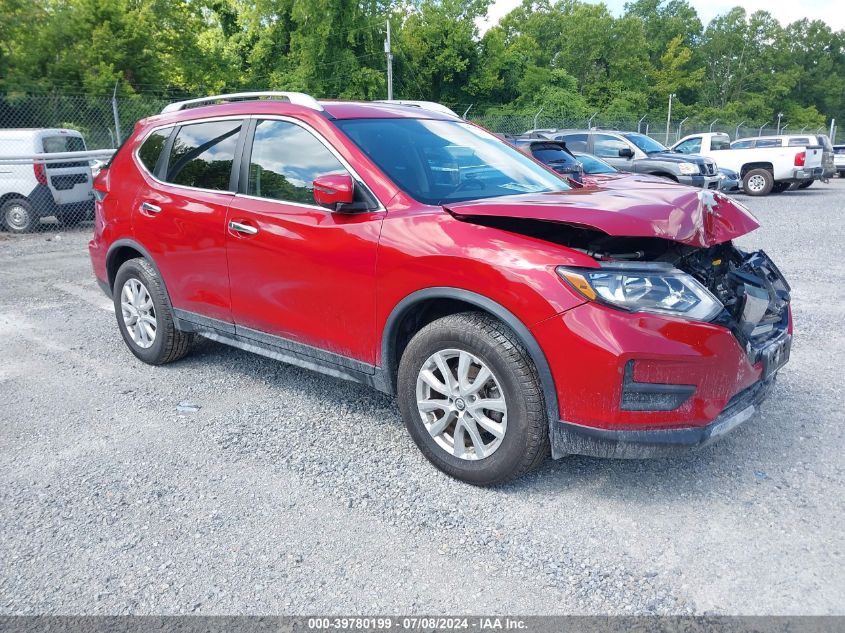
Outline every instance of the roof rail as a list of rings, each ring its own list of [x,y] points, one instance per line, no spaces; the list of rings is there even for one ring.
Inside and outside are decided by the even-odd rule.
[[[230,101],[239,100],[258,99],[262,97],[279,97],[286,98],[291,104],[304,106],[315,110],[322,111],[323,107],[311,96],[304,93],[296,92],[261,91],[233,93],[198,98],[170,103],[161,110],[161,114],[179,111],[195,105],[220,101]]]
[[[375,100],[376,103],[381,103],[404,106],[414,107],[440,113],[453,115],[454,116],[460,118],[456,112],[444,105],[434,102],[429,101],[411,100],[393,99],[391,100]]]

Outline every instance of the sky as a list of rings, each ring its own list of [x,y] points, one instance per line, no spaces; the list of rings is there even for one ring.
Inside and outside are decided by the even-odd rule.
[[[749,14],[762,9],[769,12],[782,23],[786,24],[803,18],[824,20],[835,30],[845,30],[845,0],[689,0],[690,4],[695,8],[705,26],[714,17],[736,6],[743,6]],[[480,25],[482,32],[519,4],[521,0],[493,0],[486,23]],[[603,0],[613,14],[618,15],[622,13],[626,0]],[[601,0],[586,0],[597,5]]]

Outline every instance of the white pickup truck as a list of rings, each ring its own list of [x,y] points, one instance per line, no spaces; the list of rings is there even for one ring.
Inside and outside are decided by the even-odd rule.
[[[687,154],[697,154],[712,158],[720,168],[725,168],[738,172],[742,180],[742,188],[746,194],[754,196],[765,196],[771,192],[778,193],[786,190],[793,184],[801,183],[822,177],[822,162],[823,148],[819,146],[772,146],[743,149],[731,148],[729,135],[722,133],[699,133],[686,136],[670,148],[677,152]]]

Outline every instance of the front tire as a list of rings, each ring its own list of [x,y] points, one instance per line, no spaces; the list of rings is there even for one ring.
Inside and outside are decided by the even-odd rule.
[[[35,231],[40,225],[40,219],[28,200],[21,198],[13,198],[6,201],[0,208],[0,222],[5,229],[12,233],[20,234]]]
[[[543,461],[549,452],[548,421],[543,394],[535,368],[527,352],[510,329],[495,319],[483,313],[467,312],[441,318],[424,327],[411,340],[401,358],[397,381],[398,401],[408,432],[428,460],[440,470],[457,479],[475,485],[493,485],[521,476]]]
[[[125,342],[133,354],[143,362],[153,365],[166,364],[183,358],[191,349],[195,335],[178,330],[175,325],[171,306],[162,281],[154,267],[144,258],[135,258],[125,262],[118,270],[112,294],[119,328]]]
[[[752,169],[746,173],[743,179],[743,189],[746,194],[752,196],[764,196],[770,193],[774,184],[772,173],[765,169]]]

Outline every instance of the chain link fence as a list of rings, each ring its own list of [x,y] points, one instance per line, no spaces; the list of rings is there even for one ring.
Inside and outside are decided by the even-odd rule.
[[[0,95],[0,230],[16,233],[90,226],[93,219],[94,200],[93,177],[131,130],[137,120],[159,112],[168,101],[162,99],[141,97],[119,99],[70,95]]]
[[[0,95],[0,230],[19,232],[38,230],[57,230],[74,226],[90,227],[93,216],[93,177],[112,152],[131,131],[138,120],[159,113],[168,102],[165,98],[138,96],[122,98],[51,94],[47,95]],[[688,119],[671,122],[667,133],[666,121],[645,117],[637,119],[609,119],[597,114],[592,117],[567,119],[536,115],[498,113],[478,114],[469,110],[468,118],[493,132],[517,136],[536,129],[603,129],[641,132],[668,146],[689,134],[712,131],[726,133],[731,139],[776,134],[778,130],[768,126],[731,125],[723,122],[703,123]],[[793,129],[781,128],[780,133],[825,134],[825,129]],[[457,108],[459,115],[466,108]]]

